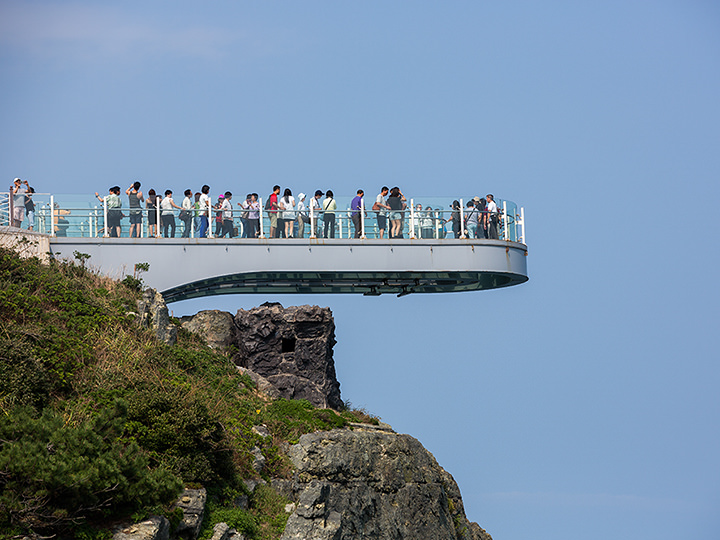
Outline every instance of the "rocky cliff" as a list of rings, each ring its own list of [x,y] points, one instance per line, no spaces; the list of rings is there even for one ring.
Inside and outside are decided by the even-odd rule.
[[[272,485],[294,503],[288,509],[291,514],[281,540],[358,540],[362,539],[491,540],[490,535],[466,518],[459,489],[453,478],[417,440],[408,435],[397,434],[387,425],[352,424],[350,428],[305,434],[287,451],[296,471],[293,480],[274,479]],[[279,304],[269,303],[247,311],[239,310],[236,315],[218,311],[205,311],[182,320],[184,327],[203,336],[209,345],[232,351],[235,363],[253,377],[260,388],[271,396],[292,399],[306,399],[318,407],[340,408],[342,404],[333,362],[334,326],[331,310],[317,306],[283,307]]]
[[[297,502],[281,540],[307,540],[415,539],[432,540],[462,539],[471,540],[491,540],[490,536],[475,523],[471,523],[465,515],[459,489],[452,476],[440,467],[432,455],[415,439],[408,435],[397,434],[388,429],[378,430],[357,426],[352,430],[345,429],[303,435],[298,444],[291,447],[289,454],[296,469],[296,478],[293,485]]]
[[[305,399],[317,407],[339,410],[342,406],[339,383],[336,378],[333,356],[333,347],[335,343],[334,324],[331,309],[308,305],[284,308],[279,303],[268,303],[250,310],[239,310],[234,317],[229,313],[215,310],[203,311],[192,317],[187,317],[182,320],[183,327],[204,337],[209,345],[216,348],[228,348],[235,352],[232,359],[238,366],[245,368],[269,382],[277,392],[272,395],[289,399]]]

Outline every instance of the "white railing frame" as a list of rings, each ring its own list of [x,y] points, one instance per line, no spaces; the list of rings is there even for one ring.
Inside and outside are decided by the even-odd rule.
[[[264,239],[266,238],[264,234],[264,223],[262,198],[258,196],[259,210],[259,234],[258,238]]]
[[[360,206],[361,228],[361,234],[360,238],[362,239],[366,239],[365,220],[365,212],[364,197],[362,197],[360,202]]]
[[[508,231],[507,212],[507,208],[506,201],[503,201],[502,214],[504,222],[504,240],[508,242]]]
[[[461,233],[460,237],[461,239],[465,239],[467,238],[465,233],[464,218],[464,203],[463,199],[460,199],[459,204],[460,202],[460,223]]]
[[[107,199],[106,195],[103,199],[103,206],[104,228],[104,232],[103,237],[106,238],[110,237],[108,223],[108,216]],[[51,210],[51,229],[54,233],[54,216],[52,216],[54,210]],[[51,204],[51,209],[55,206]]]
[[[416,239],[415,230],[415,222],[414,215],[415,217],[414,211],[415,213],[414,199],[410,199],[410,216],[409,229],[410,227],[409,235],[410,239]]]
[[[51,224],[50,229],[50,236],[53,237],[55,236],[55,229],[54,225],[55,221],[55,216],[54,195],[51,195],[50,198],[51,219],[50,220]]]

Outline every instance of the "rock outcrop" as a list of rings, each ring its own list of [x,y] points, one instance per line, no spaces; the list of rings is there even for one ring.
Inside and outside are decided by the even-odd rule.
[[[198,537],[203,521],[207,494],[205,488],[199,489],[185,489],[173,506],[179,508],[183,511],[183,518],[175,529],[174,534],[175,537],[190,540],[194,540]]]
[[[385,431],[335,430],[303,435],[298,443],[290,448],[290,457],[297,471],[295,486],[297,505],[280,540],[360,540],[366,538],[421,539],[426,540],[492,540],[489,534],[466,518],[459,490],[452,476],[440,467],[432,455],[414,438]]]
[[[114,531],[113,540],[169,540],[170,524],[168,519],[162,516],[152,516],[145,521]]]
[[[249,375],[255,379],[271,397],[280,397],[288,399],[305,399],[317,407],[338,409],[342,407],[339,383],[336,378],[333,355],[335,325],[330,309],[309,305],[284,308],[278,303],[268,303],[250,310],[239,310],[234,317],[228,313],[216,310],[202,311],[195,316],[182,318],[183,328],[200,334],[211,347],[234,350],[233,360],[237,366],[249,371]]]
[[[176,344],[178,327],[171,323],[167,306],[161,294],[154,289],[148,288],[143,292],[142,299],[137,302],[139,324],[144,327],[151,327],[155,333],[158,339],[172,345]]]

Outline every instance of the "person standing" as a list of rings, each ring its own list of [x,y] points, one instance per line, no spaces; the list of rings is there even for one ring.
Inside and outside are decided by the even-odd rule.
[[[316,190],[313,197],[310,202],[310,207],[312,216],[311,223],[311,227],[314,227],[312,222],[314,219],[314,225],[315,229],[314,234],[315,237],[321,237],[321,228],[320,223],[321,211],[321,207],[320,198],[323,196],[323,192],[320,190]],[[313,235],[313,231],[311,231],[311,236]]]
[[[183,231],[182,238],[189,238],[191,233],[193,218],[193,202],[191,198],[193,194],[192,190],[186,189],[184,192],[184,198],[181,205],[181,210],[178,218],[183,222],[184,226]]]
[[[297,217],[298,237],[303,239],[304,235],[305,224],[309,222],[309,218],[307,214],[307,207],[304,201],[305,201],[306,196],[303,192],[298,195],[297,212]]]
[[[461,231],[460,220],[461,219],[460,212],[460,204],[458,200],[454,200],[451,206],[452,209],[451,218],[445,221],[445,223],[452,222],[452,229],[454,238],[460,238]]]
[[[282,218],[284,225],[284,234],[285,238],[293,238],[293,230],[295,218],[295,201],[290,188],[285,188],[283,196],[279,202],[279,207],[282,212]]]
[[[166,238],[175,237],[176,227],[175,215],[173,209],[181,209],[181,207],[175,204],[172,198],[172,190],[166,190],[164,199],[161,202],[161,221],[163,229],[163,236]],[[170,236],[168,233],[171,231]]]
[[[114,186],[109,189],[109,194],[104,198],[100,197],[97,191],[95,194],[99,201],[104,203],[107,208],[107,221],[106,226],[110,237],[120,237],[121,235],[122,203],[120,197],[120,186]]]
[[[324,238],[335,238],[335,219],[336,217],[335,212],[337,208],[337,204],[334,198],[334,193],[330,189],[326,193],[326,197],[323,201],[322,205],[324,226]]]
[[[211,207],[211,200],[209,194],[211,188],[207,185],[203,185],[201,189],[201,193],[198,203],[199,201],[200,224],[198,238],[206,238],[209,225],[209,214]]]
[[[148,227],[148,237],[160,237],[160,232],[157,223],[157,210],[158,198],[154,189],[151,188],[147,194],[148,196],[145,201],[146,211],[147,209]]]
[[[405,197],[400,191],[399,187],[395,187],[390,190],[390,195],[387,200],[390,211],[389,217],[391,224],[391,228],[389,238],[402,238],[402,226],[403,212],[406,207],[405,202]]]
[[[247,194],[246,199],[238,204],[242,210],[240,215],[241,225],[242,229],[241,238],[249,238],[249,209],[252,199],[252,194]]]
[[[473,238],[473,239],[478,237],[478,229],[479,219],[478,221],[479,214],[475,205],[474,200],[470,200],[466,205],[467,209],[464,217],[465,221],[465,227],[466,233],[468,238]]]
[[[35,206],[32,197],[35,191],[32,187],[28,186],[27,191],[25,195],[24,202],[25,211],[28,221],[28,230],[33,232],[34,228]]]
[[[272,192],[268,198],[265,209],[269,212],[268,213],[270,223],[269,238],[276,238],[278,236],[278,196],[280,192],[280,185],[275,185]]]
[[[223,201],[221,206],[222,218],[222,228],[220,236],[222,238],[226,237],[230,238],[234,238],[234,231],[233,210],[231,201],[232,197],[232,193],[228,190],[224,195]]]
[[[222,213],[221,209],[224,201],[224,194],[220,194],[214,208],[216,210],[215,215],[215,236],[217,237],[221,235],[222,231],[222,220],[223,222]]]
[[[494,200],[494,197],[491,193],[486,196],[487,205],[486,207],[488,219],[488,239],[499,239],[498,232],[498,209],[497,205]]]
[[[129,237],[133,237],[140,238],[142,235],[142,214],[141,203],[144,199],[142,192],[138,190],[141,186],[140,181],[136,181],[125,191],[129,201],[129,208],[130,226]]]
[[[261,210],[259,200],[259,196],[256,192],[251,195],[251,201],[249,206],[248,221],[249,225],[248,238],[258,238],[260,228],[260,216]]]
[[[27,180],[24,181],[19,178],[15,178],[13,187],[11,187],[11,192],[13,196],[12,225],[13,227],[20,228],[25,214],[25,195],[29,186]]]
[[[378,238],[383,238],[385,230],[387,229],[387,212],[390,208],[387,203],[387,197],[389,190],[387,186],[383,186],[380,193],[377,195],[376,200],[373,206],[373,209],[376,213],[377,226],[379,230]]]
[[[363,189],[358,189],[357,192],[356,197],[352,199],[351,204],[351,219],[353,223],[355,230],[354,238],[361,238],[362,234],[362,218],[361,213],[363,210],[363,204],[362,204],[364,193]]]

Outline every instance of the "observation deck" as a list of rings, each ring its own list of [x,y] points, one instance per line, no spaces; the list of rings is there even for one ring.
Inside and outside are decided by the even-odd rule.
[[[403,238],[379,238],[375,212],[369,211],[359,225],[363,238],[355,238],[349,210],[340,210],[341,198],[336,213],[335,238],[308,238],[310,224],[305,226],[305,238],[266,238],[271,223],[267,211],[262,211],[262,238],[195,238],[192,222],[189,238],[146,237],[157,215],[143,212],[141,228],[145,238],[105,237],[106,210],[88,203],[71,205],[60,196],[47,196],[47,203],[36,193],[35,230],[48,241],[51,256],[71,260],[81,254],[89,255],[88,265],[111,277],[120,278],[126,275],[139,275],[147,285],[160,291],[167,302],[221,294],[339,294],[352,293],[373,296],[395,294],[399,297],[414,293],[466,292],[511,286],[527,281],[527,247],[524,242],[524,212],[508,201],[500,201],[497,218],[499,239],[470,238],[463,219],[459,238],[454,238],[444,220],[451,218],[450,199],[423,198],[423,210],[403,212]],[[234,225],[241,234],[245,225],[239,210],[234,211]],[[323,215],[312,215],[313,228],[322,227]],[[4,231],[20,236],[28,233],[8,226]],[[148,263],[148,270],[140,272],[137,263]],[[125,217],[122,232],[127,235],[128,221]],[[181,232],[184,224],[178,223]]]

